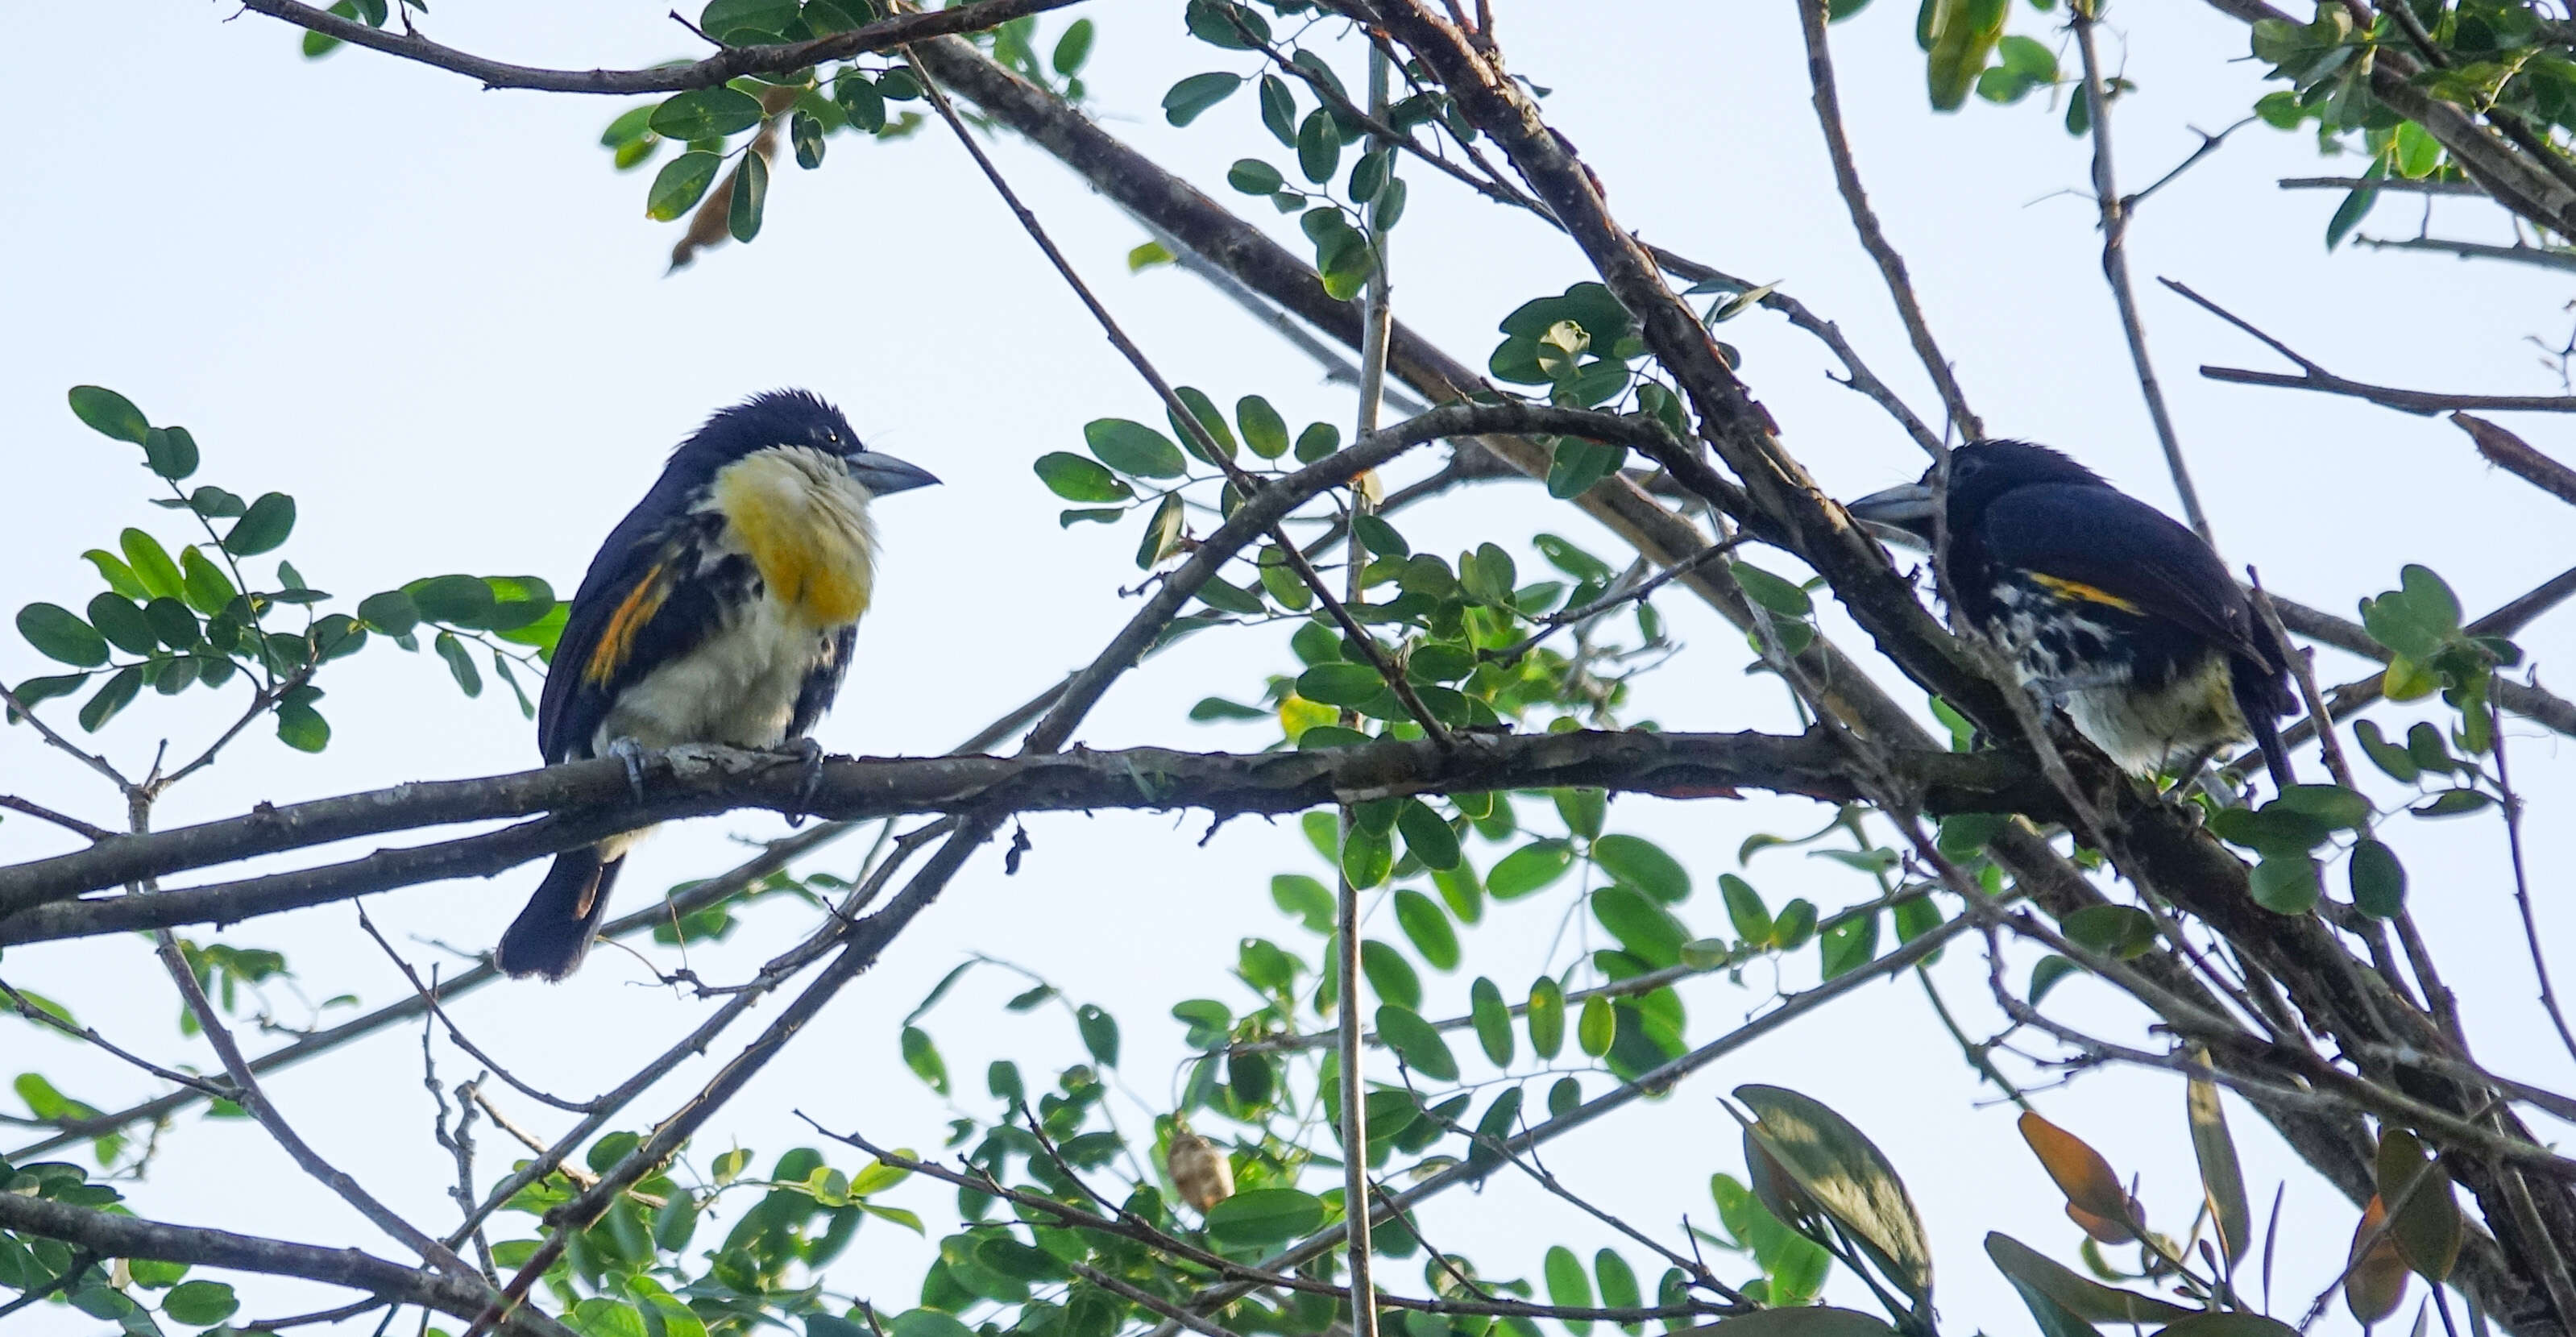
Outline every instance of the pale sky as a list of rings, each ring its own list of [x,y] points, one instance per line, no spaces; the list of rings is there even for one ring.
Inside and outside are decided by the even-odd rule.
[[[299,499],[291,559],[318,586],[352,598],[425,574],[536,572],[569,592],[597,543],[705,412],[760,388],[803,384],[839,401],[866,438],[948,481],[884,504],[885,575],[825,746],[866,755],[941,751],[1093,654],[1129,613],[1134,526],[1065,530],[1027,464],[1103,415],[1154,419],[1156,406],[942,132],[884,146],[836,137],[822,171],[777,170],[764,234],[665,277],[674,228],[642,219],[646,174],[614,174],[596,136],[625,101],[504,92],[360,50],[305,63],[289,29],[216,3],[30,8],[7,56],[19,129],[0,247],[0,407],[16,486],[0,490],[0,604],[86,603],[98,582],[77,554],[136,524],[181,538],[128,448],[88,432],[63,407],[70,384],[105,383],[201,442],[205,482]],[[2275,177],[2356,169],[2258,124],[2146,204],[2131,241],[2161,372],[2224,550],[2285,594],[2342,614],[2424,561],[2483,612],[2568,565],[2567,512],[2479,461],[2452,426],[2342,401],[2202,381],[2199,363],[2276,367],[2262,348],[2152,285],[2177,276],[2345,375],[2424,388],[2559,393],[2527,337],[2564,341],[2569,284],[2548,271],[2320,246],[2335,195],[2275,191]],[[1316,871],[1293,823],[1232,822],[1202,848],[1198,817],[1032,817],[1033,853],[1014,879],[991,850],[697,1144],[700,1162],[735,1139],[768,1162],[810,1138],[791,1109],[890,1145],[937,1146],[949,1112],[897,1062],[894,1021],[969,951],[1017,961],[1122,1020],[1127,1127],[1174,1099],[1183,997],[1244,998],[1225,972],[1245,934],[1317,950],[1268,900],[1271,873]],[[1930,114],[1906,10],[1885,0],[1834,33],[1860,169],[1989,428],[2062,446],[2159,506],[2173,501],[2098,269],[2084,149],[2039,102]],[[1784,287],[1840,326],[1921,412],[1937,407],[1830,187],[1789,3],[1503,4],[1503,45],[1602,178],[1620,221],[1689,256]],[[1718,1093],[1757,1080],[1806,1090],[1860,1124],[1903,1172],[1931,1230],[1945,1330],[2032,1330],[1978,1241],[1998,1229],[2070,1262],[2077,1239],[2040,1169],[1903,980],[1756,1044],[1662,1100],[1550,1147],[1555,1173],[1665,1239],[1711,1216],[1706,1175],[1742,1169]],[[309,758],[256,733],[164,805],[164,825],[414,779],[484,775],[534,764],[532,729],[504,699],[461,700],[435,660],[377,647],[326,679],[335,745]],[[1351,397],[1236,308],[1182,273],[1123,271],[1142,230],[1041,154],[1004,139],[1000,164],[1171,380],[1347,423]],[[2540,1020],[2493,814],[2397,828],[2418,911],[2492,1068],[2566,1090],[2571,1066]],[[1467,363],[1482,364],[1506,311],[1588,275],[1569,242],[1418,171],[1392,256],[1398,314]],[[578,1097],[604,1089],[704,1013],[607,949],[571,984],[493,986],[454,1008],[461,1025],[518,1071]],[[409,1029],[271,1079],[270,1091],[309,1139],[433,1234],[454,1219]],[[145,1216],[402,1255],[242,1122],[175,1126],[129,1202]],[[1177,77],[1253,64],[1186,39],[1174,5],[1099,0],[1091,85],[1103,123],[1223,198],[1226,163],[1276,149],[1241,96],[1176,132],[1157,105]],[[2115,7],[2137,96],[2119,104],[2124,182],[2148,181],[2265,91],[2239,26],[2197,5]],[[1915,475],[1922,456],[1874,406],[1826,381],[1823,349],[1761,312],[1725,329],[1791,448],[1844,497]],[[1199,695],[1250,698],[1291,663],[1280,631],[1200,635],[1121,682],[1081,732],[1087,744],[1257,749],[1263,727],[1189,725]],[[442,2],[431,35],[498,58],[570,67],[637,65],[698,50],[657,4]],[[13,950],[0,976],[60,999],[111,1037],[164,1061],[212,1066],[140,937]],[[2043,1109],[2143,1179],[2150,1220],[2179,1234],[2196,1197],[2177,1083],[2115,1070],[2046,1093]],[[1690,730],[1795,727],[1734,632],[1683,598],[1658,601],[1688,652],[1639,684],[1632,717]],[[2287,1181],[2274,1313],[2293,1317],[2338,1271],[2355,1213],[2232,1104],[2259,1209]],[[1828,813],[1802,801],[1626,801],[1610,825],[1661,839],[1695,876],[1694,929],[1725,931],[1714,882],[1749,833],[1811,831]],[[1004,1055],[1037,1074],[1081,1057],[1061,1016],[999,1011],[1019,983],[996,973],[961,986],[932,1018],[965,1106],[989,1116],[979,1073]],[[1427,1210],[1425,1231],[1504,1277],[1561,1241],[1589,1256],[1603,1232],[1507,1176]],[[225,940],[286,951],[305,997],[399,998],[400,979],[340,904],[236,927]],[[2576,972],[2576,909],[2564,896],[2576,783],[2555,736],[2513,729],[2545,937]],[[491,943],[538,872],[375,896],[369,911],[418,964]],[[1417,549],[1553,530],[1613,556],[1617,541],[1532,486],[1462,494],[1404,517]],[[1572,883],[1489,915],[1469,943],[1509,996],[1566,956]],[[666,830],[630,862],[619,908],[732,863],[776,822],[747,814]],[[0,1023],[0,1077],[33,1068],[103,1108],[158,1090],[144,1075],[15,1023]],[[96,780],[13,729],[0,734],[0,786],[111,825],[119,807]],[[906,1309],[928,1245],[871,1221],[832,1285]],[[211,697],[144,698],[99,739],[121,764],[206,736]],[[1771,899],[1846,905],[1868,892],[1848,871],[1776,851],[1742,870]],[[805,929],[805,913],[774,905],[692,966],[733,979]],[[1773,999],[1771,969],[1688,988],[1696,1044]],[[323,1307],[347,1296],[303,1283],[239,1277],[249,1318]],[[1957,947],[1937,973],[1971,1029],[1993,1022],[1980,957]],[[0,827],[0,860],[62,850],[63,834],[12,814]],[[2562,614],[2521,638],[2546,682],[2576,643]],[[2077,983],[2051,1005],[2112,1029],[2140,1015]],[[711,1071],[700,1063],[640,1100],[620,1126],[647,1126]],[[91,1334],[107,1326],[50,1305],[17,1316],[12,1331]],[[2500,240],[2492,209],[2444,201],[2435,230]],[[892,1199],[953,1227],[952,1195],[924,1183]],[[2422,205],[2392,196],[2363,231],[2406,235]],[[2506,418],[2541,449],[2568,454],[2563,421]],[[0,635],[0,677],[48,671],[14,635]],[[1430,1014],[1462,1012],[1469,977],[1432,976]],[[551,1136],[566,1116],[517,1100],[513,1116]],[[2043,16],[2017,6],[2013,29],[2057,43]],[[1782,988],[1814,981],[1810,951],[1782,966]],[[511,1158],[486,1125],[483,1185]],[[1387,1264],[1388,1285],[1418,1288],[1419,1260]],[[441,1045],[441,1079],[471,1076],[470,1059]],[[855,841],[812,865],[848,873]],[[310,1016],[280,988],[281,1024]],[[2359,667],[2323,651],[2329,682]]]

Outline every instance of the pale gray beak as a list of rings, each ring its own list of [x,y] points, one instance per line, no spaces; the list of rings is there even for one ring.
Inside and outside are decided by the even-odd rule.
[[[865,451],[844,456],[843,460],[852,478],[875,497],[938,484],[942,481],[926,470],[902,460],[875,451]]]
[[[1846,509],[1855,520],[1872,527],[1896,531],[1920,541],[1930,539],[1933,523],[1933,501],[1930,487],[1919,482],[1886,489],[1848,503]]]

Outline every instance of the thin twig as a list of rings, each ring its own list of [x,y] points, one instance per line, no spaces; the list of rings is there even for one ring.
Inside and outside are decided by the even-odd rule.
[[[115,833],[76,818],[60,813],[29,800],[12,795],[0,795],[0,807],[19,812],[59,826],[94,842],[111,838]]]
[[[560,70],[516,65],[481,57],[410,34],[398,35],[292,0],[243,0],[243,8],[322,35],[477,79],[485,88],[610,95],[677,92],[719,86],[741,76],[789,72],[822,62],[890,51],[924,38],[982,31],[1026,16],[1072,4],[1077,0],[986,0],[942,10],[902,14],[846,32],[807,41],[726,48],[695,63],[630,70]]]
[[[1198,447],[1198,453],[1216,465],[1245,496],[1260,485],[1234,461],[1108,311],[983,150],[917,54],[907,49],[906,57],[935,108],[1024,229],[1100,325],[1106,337],[1156,393],[1177,428]],[[1407,677],[1387,658],[1383,646],[1357,622],[1303,556],[1300,546],[1279,525],[1269,533],[1289,566],[1343,631],[1345,638],[1368,659],[1429,738],[1446,745],[1451,739],[1448,731],[1431,712]]]
[[[2313,670],[2313,651],[2293,643],[2269,594],[2262,585],[2257,569],[2249,565],[2246,570],[2251,586],[2251,602],[2280,647],[2312,720],[2328,721],[2332,718],[2317,685]],[[2316,732],[2325,764],[2338,785],[2349,791],[2360,792],[2336,731],[2321,724]]]
[[[2399,238],[2378,238],[2364,234],[2353,237],[2353,244],[2377,250],[2410,250],[2445,253],[2464,260],[2491,259],[2563,271],[2576,271],[2576,251],[2516,243],[2507,245],[2431,237]]]
[[[2527,444],[2520,436],[2498,425],[2464,412],[2453,412],[2449,420],[2470,436],[2482,458],[2567,503],[2576,506],[2576,471]]]
[[[2506,735],[2500,709],[2491,701],[2486,704],[2489,731],[2496,763],[2496,778],[2501,810],[2507,831],[2517,907],[2539,987],[2541,1003],[2570,1057],[2576,1059],[2576,1031],[2572,1031],[2557,997],[2536,922],[2526,865],[2522,828],[2523,805],[2510,780]]]
[[[2069,17],[2082,63],[2093,145],[2092,176],[2102,232],[2102,267],[2115,301],[2137,379],[2187,520],[2206,545],[2217,548],[2215,536],[2192,479],[2169,411],[2151,360],[2124,247],[2134,201],[2119,195],[2115,178],[2110,117],[2111,104],[2101,70],[2095,38],[2097,0],[2070,0]],[[2219,139],[2207,139],[2202,152],[2216,148]]]
[[[47,743],[71,756],[115,784],[121,793],[130,793],[134,784],[102,757],[80,748],[38,716],[5,685],[0,686],[0,719],[18,718],[26,720]]]
[[[589,1113],[596,1107],[596,1101],[574,1101],[552,1095],[521,1080],[493,1059],[465,1035],[441,1005],[436,991],[422,980],[409,963],[384,937],[368,916],[362,903],[357,908],[359,925],[397,967],[409,983],[429,1014],[444,1026],[451,1041],[515,1089],[535,1100],[572,1113]]]
[[[1952,421],[1966,440],[1984,436],[1983,423],[1970,409],[1951,366],[1932,335],[1902,257],[1887,238],[1867,199],[1844,128],[1829,46],[1827,0],[1798,0],[1815,108],[1840,192],[1862,245],[1878,267],[1918,357],[1937,388]]]
[[[2203,365],[2200,370],[2203,377],[2226,382],[2300,389],[2359,398],[2386,407],[2427,416],[2442,412],[2467,409],[2498,411],[2576,412],[2576,395],[2526,396],[2446,394],[2372,385],[2341,377],[2178,281],[2160,277],[2161,284],[2251,336],[2299,366],[2304,374],[2296,375]]]

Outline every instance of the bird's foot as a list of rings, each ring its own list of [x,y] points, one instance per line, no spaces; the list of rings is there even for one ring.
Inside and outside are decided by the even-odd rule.
[[[785,815],[791,828],[799,827],[811,813],[811,805],[822,778],[825,750],[816,740],[808,737],[796,739],[778,750],[800,759],[801,776],[796,793],[796,806]]]
[[[633,739],[621,737],[611,741],[608,750],[610,754],[623,762],[633,801],[639,805],[645,801],[646,795],[643,763],[647,750]]]

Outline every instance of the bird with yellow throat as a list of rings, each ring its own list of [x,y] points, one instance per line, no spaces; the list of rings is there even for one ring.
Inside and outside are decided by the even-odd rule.
[[[547,763],[617,755],[639,781],[642,752],[686,744],[794,750],[818,767],[821,750],[806,736],[834,700],[848,669],[858,622],[869,605],[878,554],[868,508],[876,498],[937,483],[930,472],[864,447],[839,410],[809,392],[768,392],[718,412],[677,448],[653,488],[611,533],[572,600],[538,710],[539,747]],[[561,980],[577,969],[596,932],[628,850],[642,831],[562,853],[496,948],[494,962],[507,974]]]

